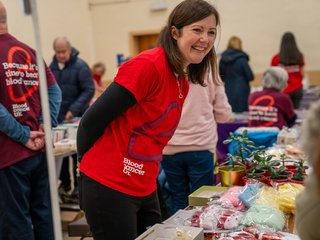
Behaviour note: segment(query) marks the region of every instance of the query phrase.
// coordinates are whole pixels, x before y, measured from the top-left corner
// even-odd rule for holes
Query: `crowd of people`
[[[133,239],[153,225],[162,221],[157,185],[160,170],[165,176],[171,196],[167,204],[171,214],[188,206],[188,195],[203,185],[216,185],[214,178],[217,138],[217,124],[231,121],[232,113],[248,112],[248,124],[253,127],[268,126],[284,127],[293,125],[297,117],[296,112],[303,95],[304,57],[298,47],[293,33],[287,31],[282,37],[279,52],[272,58],[271,65],[262,75],[261,91],[251,92],[250,82],[254,80],[254,73],[249,64],[249,54],[244,51],[240,37],[234,35],[230,38],[226,49],[218,59],[214,46],[220,24],[220,16],[216,8],[205,0],[184,0],[174,8],[160,34],[157,47],[143,52],[119,66],[118,72],[111,84],[106,88],[103,77],[107,66],[102,62],[95,63],[92,68],[79,56],[79,52],[65,36],[57,37],[53,42],[53,59],[48,67],[45,63],[52,127],[80,119],[77,135],[77,154],[64,159],[59,178],[61,182],[59,188],[60,197],[72,197],[84,211],[94,239]],[[29,74],[22,79],[37,83],[31,88],[25,85],[28,81],[13,83],[16,79],[12,77],[23,69],[33,73],[38,72],[35,51],[8,33],[6,9],[0,0],[0,35],[1,49],[0,82],[1,86],[0,103],[0,156],[0,239],[54,239],[44,136],[39,89],[39,79],[37,74]],[[315,147],[319,143],[320,127],[315,123],[320,121],[319,102],[312,109],[305,128]],[[305,191],[319,190],[319,157],[305,144],[315,171]],[[308,212],[307,218],[298,213],[298,229],[302,236],[310,235],[310,231],[306,226],[316,215]],[[298,208],[303,210],[304,202],[311,200],[319,210],[319,194],[315,191],[300,198]],[[30,60],[27,70],[22,66]],[[92,98],[98,96],[95,102],[90,106]]]
[[[225,84],[226,93],[233,112],[237,113],[242,112],[248,112],[249,126],[274,126],[281,129],[285,126],[288,127],[292,126],[296,118],[294,111],[298,109],[303,96],[304,58],[297,45],[293,32],[287,32],[283,34],[280,45],[279,53],[275,54],[272,58],[270,66],[263,75],[261,82],[262,90],[257,92],[251,91],[249,82],[254,79],[253,72],[249,64],[249,55],[242,50],[242,42],[240,38],[236,36],[230,37],[227,48],[221,55],[219,66],[220,75]]]

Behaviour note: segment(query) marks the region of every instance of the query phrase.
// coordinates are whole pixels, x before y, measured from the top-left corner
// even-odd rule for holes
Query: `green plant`
[[[281,159],[282,166],[280,167],[281,171],[286,171],[287,169],[285,165],[286,160],[286,156],[283,152],[280,156],[280,161]]]
[[[236,156],[238,162],[239,161],[245,165],[248,157],[249,159],[252,154],[252,151],[257,149],[253,141],[250,140],[247,136],[247,130],[245,130],[241,133],[243,134],[235,134],[232,132],[229,133],[230,138],[222,142],[225,144],[228,144],[233,143],[235,147],[235,150],[233,155]]]
[[[294,174],[292,179],[296,181],[303,181],[305,176],[305,170],[309,167],[304,165],[304,160],[302,159],[298,159],[300,160],[296,163],[295,164],[295,170],[296,170]]]
[[[245,183],[249,183],[248,182],[253,180],[249,180],[252,179],[254,180],[254,182],[258,182],[256,181],[266,183],[266,177],[262,174],[254,174],[248,173],[250,174],[246,174],[244,178]]]
[[[247,178],[251,178],[258,179],[261,177],[259,176],[264,176],[263,173],[264,175],[264,170],[260,170],[254,167],[253,167],[249,169],[246,173]]]
[[[276,160],[273,160],[274,155],[272,155],[266,154],[265,150],[254,151],[252,158],[252,162],[255,164],[251,167],[255,169],[255,171],[264,170],[268,171],[271,179],[284,179],[288,174],[287,169],[285,166],[285,159],[286,158],[282,157],[282,166],[277,168],[276,167],[280,165],[280,161]]]
[[[292,162],[287,160],[286,161],[286,156],[285,154],[281,154],[280,157],[280,162],[276,160],[270,160],[269,164],[267,164],[267,169],[270,174],[270,178],[273,179],[282,179],[289,178],[287,177],[292,173],[287,171],[287,167],[285,165],[286,162]],[[281,165],[280,167],[276,168],[274,167]],[[272,156],[271,157],[272,159]]]
[[[273,169],[275,166],[279,166],[280,165],[279,161],[273,160],[271,159],[275,156],[266,154],[265,150],[261,150],[259,151],[254,152],[253,156],[252,161],[255,162],[255,168],[261,170],[265,170],[269,171]]]
[[[245,177],[246,181],[245,179],[246,183],[248,179],[254,179],[256,181],[265,182],[266,180],[265,174],[266,170],[262,169],[261,170],[258,166],[258,162],[252,159],[251,162],[249,170],[246,171]]]
[[[234,170],[236,165],[244,165],[240,162],[242,161],[239,161],[239,157],[237,156],[235,156],[229,153],[227,153],[227,157],[225,162],[223,163],[226,165],[230,165],[231,167],[230,171],[231,170]]]
[[[246,175],[248,175],[252,176],[257,174],[258,173],[262,172],[262,170],[257,169],[255,164],[253,162],[250,166],[249,170],[247,170]]]
[[[294,163],[295,161],[288,159],[287,159],[285,154],[284,153],[280,155],[280,158],[282,166],[281,167],[280,166],[281,170],[286,171],[288,171],[288,166],[284,164],[287,163]],[[293,164],[289,165],[289,167],[293,166],[291,165]]]
[[[270,174],[270,179],[283,179],[288,178],[287,172],[286,169],[282,169],[281,167],[277,169],[278,168],[270,167],[268,170]]]

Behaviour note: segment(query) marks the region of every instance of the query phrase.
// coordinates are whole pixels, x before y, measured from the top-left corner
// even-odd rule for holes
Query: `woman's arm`
[[[85,113],[80,121],[77,133],[77,145],[78,161],[82,161],[81,160],[83,156],[94,144],[102,135],[105,129],[109,123],[136,103],[136,100],[134,96],[130,91],[118,84],[113,81],[110,85],[95,102]]]

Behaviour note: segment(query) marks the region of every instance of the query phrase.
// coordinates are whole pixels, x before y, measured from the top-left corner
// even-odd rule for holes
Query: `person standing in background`
[[[281,66],[287,71],[289,76],[288,81],[287,87],[282,91],[289,95],[292,101],[294,108],[298,109],[301,100],[303,96],[303,87],[302,83],[304,72],[304,58],[297,45],[294,35],[290,32],[286,32],[282,37],[280,47],[280,52],[273,57],[271,62],[271,66]]]
[[[106,69],[106,68],[105,64],[101,62],[96,62],[92,67],[92,74],[94,82],[94,86],[95,86],[96,93],[101,94],[105,89],[106,88],[102,81],[102,78],[105,73]]]
[[[249,104],[248,123],[249,127],[269,127],[273,126],[277,127],[281,129],[285,126],[291,127],[295,121],[297,117],[294,111],[292,103],[290,99],[286,94],[282,93],[283,90],[287,85],[288,74],[283,68],[279,67],[271,67],[265,71],[263,75],[262,82],[263,90],[254,92],[249,95]]]
[[[190,90],[183,106],[182,115],[177,128],[172,138],[164,149],[163,154],[163,160],[160,165],[164,171],[171,195],[171,204],[168,204],[169,210],[174,214],[177,210],[182,209],[188,206],[188,196],[194,191],[204,185],[214,185],[214,155],[218,138],[217,133],[217,122],[225,122],[230,120],[232,115],[232,111],[227,98],[223,84],[217,74],[213,80],[211,72],[205,76],[206,87],[194,84],[190,84]]]
[[[254,78],[252,71],[249,65],[249,57],[242,49],[242,42],[240,38],[236,36],[232,36],[229,40],[227,48],[222,54],[219,64],[219,70],[221,78],[225,84],[226,93],[233,112],[239,113],[248,111],[248,97],[250,93],[250,87],[249,82],[253,80]]]
[[[53,43],[53,47],[55,54],[50,65],[52,71],[62,92],[62,103],[58,118],[58,123],[68,122],[72,121],[73,118],[82,116],[85,111],[89,106],[89,103],[94,94],[94,85],[90,68],[83,60],[78,57],[79,51],[72,47],[69,41],[66,37],[57,37]],[[61,184],[59,188],[60,197],[64,201],[69,199],[68,192],[72,188],[71,183],[71,176],[69,172],[69,156],[63,159],[60,175]],[[75,192],[74,197],[77,198],[77,189],[76,172],[77,158],[75,153],[72,157],[73,161],[73,165],[72,167],[73,171],[74,187]]]
[[[79,53],[74,47],[72,47],[69,41],[66,37],[57,37],[53,43],[55,54],[51,63],[50,68],[52,71],[62,92],[62,103],[58,119],[59,123],[72,120],[75,117],[81,117],[85,111],[89,107],[89,103],[94,94],[94,85],[90,68],[87,63],[78,57]]]
[[[0,0],[0,40],[1,44],[0,55],[0,157],[0,240],[6,240],[54,240],[49,183],[46,155],[43,149],[45,147],[44,130],[42,119],[39,86],[39,75],[35,51],[27,45],[21,42],[8,33],[6,9]],[[57,126],[57,117],[61,101],[61,92],[50,69],[45,64],[50,112],[52,126]]]
[[[179,122],[184,101],[188,93],[189,85],[188,81],[204,85],[204,77],[207,71],[211,68],[216,77],[216,55],[213,48],[219,21],[219,15],[216,9],[205,0],[185,0],[178,4],[171,13],[167,23],[160,34],[158,47],[143,52],[121,65],[114,80],[90,108],[86,112],[80,122],[78,130],[77,143],[78,156],[80,163],[80,176],[79,180],[80,206],[85,211],[86,217],[95,240],[110,239],[133,240],[149,227],[161,221],[161,215],[157,193],[157,178],[159,171],[159,163],[162,159],[162,151],[172,136]]]

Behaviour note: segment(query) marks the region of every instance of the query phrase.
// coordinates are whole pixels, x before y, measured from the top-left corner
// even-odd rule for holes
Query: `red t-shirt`
[[[284,126],[287,126],[288,121],[294,118],[295,114],[293,106],[291,101],[288,95],[282,93],[276,90],[272,89],[264,89],[264,90],[250,94],[248,99],[249,105],[249,114],[248,118],[249,122],[249,126],[258,127],[265,127],[274,126],[280,129]]]
[[[41,112],[41,108],[39,88],[38,67],[37,67],[35,51],[25,44],[19,41],[9,34],[1,34],[0,39],[1,44],[0,51],[0,102],[17,121],[24,125],[28,125],[31,130],[38,130],[39,126],[38,122]],[[30,150],[20,143],[16,142],[0,131],[0,169],[11,165],[21,160],[25,159],[38,153]],[[54,77],[49,68],[46,65],[47,85],[50,86],[56,82]]]
[[[302,79],[303,81],[302,69],[304,65],[304,61],[302,57],[302,63],[299,65],[297,65],[285,66],[279,63],[279,54],[276,54],[272,59],[271,66],[280,66],[284,68],[287,72],[289,77],[288,79],[287,86],[283,91],[285,93],[291,93],[301,88],[302,88]]]
[[[147,196],[156,190],[156,180],[159,169],[158,164],[162,159],[162,153],[163,149],[172,136],[177,126],[181,113],[183,103],[188,91],[189,87],[187,79],[179,79],[181,88],[180,90],[175,76],[169,67],[165,54],[162,48],[156,48],[144,52],[120,66],[114,81],[129,90],[135,97],[137,103],[117,118],[107,126],[103,135],[84,156],[81,162],[80,170],[89,177],[102,184],[123,193],[134,196]],[[182,91],[183,98],[179,98],[179,91]]]
[[[102,79],[103,78],[99,75],[95,74],[92,75],[94,81],[96,81],[99,85],[101,83]]]

